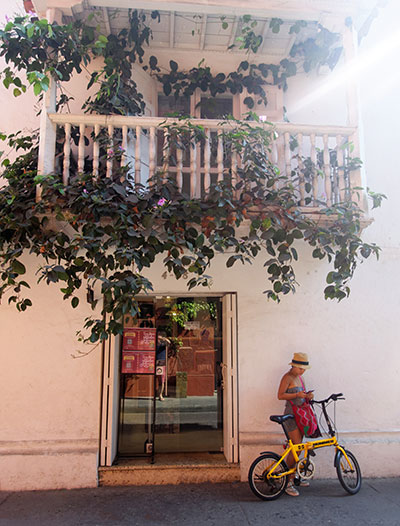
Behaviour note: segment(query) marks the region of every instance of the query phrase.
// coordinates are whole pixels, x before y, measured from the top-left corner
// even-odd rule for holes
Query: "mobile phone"
[[[310,393],[314,392],[314,390],[309,390],[305,393]]]

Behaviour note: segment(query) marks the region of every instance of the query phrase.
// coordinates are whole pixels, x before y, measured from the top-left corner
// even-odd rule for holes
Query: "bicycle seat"
[[[294,418],[294,415],[288,414],[284,415],[274,415],[270,416],[270,420],[277,423],[282,425],[284,422],[290,419]]]

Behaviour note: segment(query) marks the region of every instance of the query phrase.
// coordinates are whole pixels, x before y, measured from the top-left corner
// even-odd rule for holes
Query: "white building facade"
[[[132,7],[128,1],[119,0],[117,8],[157,9],[165,15],[150,49],[166,67],[172,56],[184,69],[196,66],[203,58],[216,71],[229,72],[242,58],[226,50],[235,34],[221,35],[221,16],[228,17],[233,27],[241,15],[250,14],[264,24],[264,59],[279,61],[294,42],[289,35],[277,37],[268,25],[272,18],[315,21],[343,35],[344,55],[334,72],[302,73],[290,79],[286,94],[271,86],[268,106],[258,112],[274,123],[283,140],[276,153],[278,166],[285,168],[285,134],[302,134],[305,147],[324,148],[324,137],[348,136],[359,147],[365,167],[358,176],[361,184],[389,196],[382,209],[366,212],[372,221],[362,236],[382,247],[380,261],[368,260],[358,268],[351,284],[351,297],[339,303],[324,300],[323,291],[329,264],[313,259],[309,247],[298,245],[297,293],[285,296],[281,303],[268,302],[264,294],[267,279],[261,258],[251,266],[226,268],[227,254],[216,257],[209,272],[214,277],[210,288],[188,292],[186,282],[165,274],[160,260],[148,272],[155,294],[140,300],[158,329],[170,327],[169,317],[186,303],[209,306],[198,316],[173,327],[173,335],[181,337],[185,393],[178,395],[177,371],[171,362],[163,400],[156,399],[155,460],[152,469],[161,479],[162,455],[221,455],[236,477],[246,480],[249,465],[260,451],[281,450],[285,438],[276,424],[269,421],[269,415],[283,413],[283,403],[277,400],[278,385],[294,352],[308,352],[312,367],[304,379],[318,400],[334,392],[343,392],[347,401],[337,403],[337,425],[342,442],[358,457],[364,477],[398,476],[400,461],[400,418],[398,412],[400,359],[396,351],[398,336],[396,317],[400,304],[396,283],[400,255],[396,200],[400,184],[397,176],[395,123],[400,117],[397,95],[400,80],[390,66],[400,45],[394,22],[400,11],[394,2],[330,2],[323,0],[245,3],[219,0],[208,6],[186,1],[172,3],[143,1]],[[5,301],[0,305],[1,373],[0,490],[21,490],[96,486],[111,466],[143,461],[153,416],[152,387],[122,372],[124,346],[120,338],[112,338],[106,345],[89,348],[78,342],[75,334],[91,311],[82,290],[80,306],[73,311],[58,291],[41,283],[32,290],[33,307],[20,314]],[[72,79],[64,89],[75,98],[70,115],[46,115],[35,122],[34,100],[29,94],[16,100],[1,86],[2,114],[1,132],[41,126],[42,143],[39,164],[44,172],[55,169],[50,140],[55,126],[115,127],[144,130],[140,163],[135,143],[130,146],[135,169],[144,172],[156,164],[156,128],[163,119],[161,109],[165,102],[156,81],[138,67],[134,77],[146,100],[146,116],[123,119],[84,115],[80,109],[89,72]],[[112,31],[115,2],[99,0],[79,3],[69,0],[33,0],[37,15],[60,21],[97,9]],[[316,475],[320,477],[335,477],[332,452],[318,453]],[[356,33],[344,21],[353,15],[357,29],[366,28],[374,8],[378,14],[358,47]],[[226,103],[239,118],[244,115],[243,96]],[[33,282],[38,265],[33,256],[26,256],[26,266]],[[190,101],[190,113],[200,119],[200,93]],[[203,464],[204,481],[209,467],[207,459]]]

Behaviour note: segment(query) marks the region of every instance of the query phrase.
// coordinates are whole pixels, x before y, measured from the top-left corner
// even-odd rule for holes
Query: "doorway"
[[[223,451],[222,312],[222,298],[161,296],[139,302],[139,316],[135,319],[127,316],[124,321],[125,327],[153,327],[157,329],[156,378],[152,375],[121,373],[120,406],[118,452],[119,456],[133,456],[146,453],[147,444],[151,443],[154,422],[154,446],[156,453],[219,452]]]
[[[125,327],[154,327],[157,331],[157,375],[122,373],[123,338],[117,337],[104,350],[103,400],[100,465],[111,466],[117,457],[134,457],[149,454],[148,446],[154,429],[154,453],[223,453],[228,462],[238,462],[238,436],[236,298],[235,293],[210,296],[162,295],[140,299],[140,312],[137,318],[126,317],[124,321]]]

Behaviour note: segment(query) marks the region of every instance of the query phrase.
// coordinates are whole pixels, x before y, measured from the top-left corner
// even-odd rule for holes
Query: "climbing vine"
[[[113,170],[112,177],[95,177],[88,166],[82,173],[74,172],[66,188],[59,173],[37,174],[37,139],[17,135],[0,137],[21,153],[14,163],[3,159],[5,185],[0,191],[0,296],[23,312],[33,304],[29,296],[30,283],[24,261],[25,253],[36,255],[39,264],[38,281],[54,285],[74,309],[79,305],[81,287],[87,287],[87,300],[93,308],[93,316],[85,320],[81,338],[93,343],[122,332],[122,320],[125,315],[137,315],[136,296],[153,290],[145,272],[160,256],[167,272],[179,279],[187,279],[188,288],[211,285],[212,277],[207,273],[215,256],[226,254],[227,268],[239,263],[251,263],[258,255],[264,255],[266,276],[270,286],[265,291],[268,298],[279,301],[281,296],[296,290],[295,264],[298,258],[297,243],[302,240],[311,245],[313,257],[328,260],[333,266],[327,276],[326,298],[344,299],[349,293],[349,282],[359,262],[373,254],[378,256],[380,248],[361,239],[363,211],[348,187],[345,201],[329,206],[320,202],[320,216],[328,220],[322,224],[300,213],[298,189],[291,174],[284,176],[270,160],[270,147],[274,129],[257,124],[255,114],[248,114],[251,122],[230,120],[221,132],[226,151],[235,151],[241,159],[235,180],[227,169],[221,181],[213,181],[209,192],[201,199],[193,200],[181,190],[170,173],[156,173],[149,186],[135,185],[129,177],[129,166]],[[104,57],[104,67],[91,75],[89,86],[97,86],[97,93],[86,101],[84,110],[104,113],[141,114],[145,106],[130,76],[132,65],[137,62],[162,77],[155,58],[145,61],[145,48],[152,36],[144,14],[131,11],[129,28],[116,35],[99,35],[93,27],[78,21],[63,26],[19,16],[0,31],[0,54],[9,64],[2,73],[3,83],[19,97],[31,84],[36,95],[48,90],[50,75],[64,81],[79,72],[95,57]],[[263,98],[263,85],[271,71],[278,83],[293,67],[290,62],[279,65],[278,70],[271,70],[271,66],[242,61],[237,73],[224,78],[202,65],[189,75],[181,73],[176,63],[171,60],[168,85],[176,96],[196,85],[215,93],[220,89],[244,89]],[[205,130],[193,121],[182,119],[164,125],[170,151],[177,147],[194,148],[205,139]],[[249,17],[240,45],[253,52],[262,44]],[[103,161],[120,160],[121,147],[116,136],[114,149],[102,148]],[[304,157],[302,164],[312,173],[319,168]],[[371,193],[375,207],[379,205],[384,196]],[[279,19],[272,19],[272,31],[276,33],[281,25]],[[297,21],[289,31],[299,32],[303,24]],[[41,188],[41,201],[35,201],[38,184]],[[351,170],[352,164],[348,161],[342,169]],[[27,85],[23,80],[21,71],[27,72]],[[159,15],[154,11],[150,16],[156,21]],[[308,54],[303,43],[302,53]]]
[[[227,74],[214,72],[202,60],[198,66],[182,72],[177,62],[170,60],[170,72],[162,73],[155,55],[146,58],[146,49],[153,37],[147,18],[160,22],[159,11],[152,11],[150,15],[134,10],[129,10],[129,26],[116,34],[102,35],[95,29],[96,13],[92,13],[87,21],[76,20],[64,25],[55,23],[51,24],[45,19],[26,16],[10,20],[0,32],[0,53],[9,65],[2,71],[3,84],[8,88],[12,85],[14,96],[21,96],[30,84],[37,96],[48,90],[51,77],[60,82],[69,81],[74,73],[80,73],[97,57],[104,58],[104,67],[92,72],[87,87],[97,86],[96,95],[88,97],[83,106],[84,111],[106,114],[141,115],[145,108],[143,96],[138,90],[136,82],[132,78],[132,66],[137,63],[157,77],[166,95],[172,94],[176,97],[192,95],[197,88],[214,96],[221,93],[242,93],[246,88],[248,95],[243,101],[250,110],[257,104],[267,104],[266,85],[271,84],[287,89],[287,80],[302,69],[307,72],[326,63],[332,70],[339,59],[342,49],[339,43],[339,35],[331,32],[319,24],[297,21],[290,26],[288,34],[300,34],[303,29],[311,25],[316,33],[315,37],[300,41],[292,47],[289,57],[283,59],[277,64],[253,63],[251,58],[257,54],[263,42],[263,37],[256,32],[257,21],[245,14],[241,20],[241,31],[231,48],[236,47],[247,52],[246,60],[241,61],[237,69]],[[281,19],[273,18],[269,24],[273,33],[278,33],[283,23]],[[21,70],[26,72],[28,85],[20,74]],[[226,29],[229,25],[222,19],[222,27]]]
[[[289,34],[298,34],[305,28],[311,25],[316,33],[316,37],[300,41],[292,46],[289,57],[282,59],[278,64],[272,63],[253,63],[253,59],[263,44],[263,38],[261,34],[256,33],[257,21],[252,19],[250,15],[244,15],[241,20],[241,32],[229,49],[237,47],[241,50],[245,50],[247,54],[246,60],[241,61],[237,69],[227,74],[221,73],[213,73],[210,67],[205,64],[204,60],[188,71],[180,71],[178,63],[171,59],[170,64],[170,71],[166,73],[160,73],[157,58],[152,55],[150,63],[150,69],[155,72],[157,80],[162,84],[165,96],[172,94],[176,97],[191,97],[197,88],[204,92],[209,92],[213,98],[218,94],[229,93],[233,95],[247,90],[248,95],[244,98],[244,103],[250,110],[257,104],[267,105],[267,94],[264,88],[268,85],[276,85],[286,90],[288,78],[296,75],[302,68],[306,73],[323,65],[328,65],[330,69],[334,68],[341,55],[342,48],[339,44],[339,35],[331,32],[319,24],[311,24],[301,20],[292,24],[289,29]],[[269,24],[273,33],[279,33],[283,23],[283,19],[273,18]],[[223,20],[223,27],[227,30],[228,24]]]

